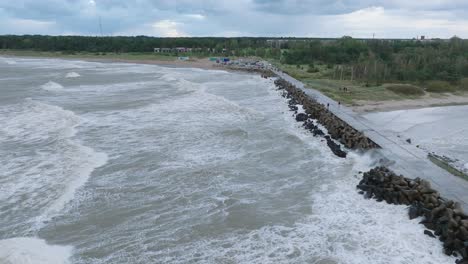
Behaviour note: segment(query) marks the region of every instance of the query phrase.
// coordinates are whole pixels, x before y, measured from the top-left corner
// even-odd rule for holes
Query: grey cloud
[[[142,34],[160,36],[162,27],[155,31],[154,25],[167,25],[174,31],[192,36],[221,36],[225,35],[248,36],[332,36],[337,37],[343,34],[357,32],[356,35],[367,35],[372,25],[362,28],[362,23],[354,22],[344,25],[333,23],[333,19],[373,7],[381,7],[387,12],[397,13],[411,21],[427,17],[435,21],[440,20],[449,21],[451,25],[459,23],[465,25],[468,3],[463,0],[435,0],[419,1],[395,0],[227,0],[94,0],[95,4],[88,0],[0,0],[0,23],[9,27],[0,27],[0,34],[8,33],[71,34],[97,35],[99,31],[98,21],[100,17],[105,35],[126,34]],[[392,28],[391,22],[387,27],[392,36],[414,31],[411,27],[404,30]],[[434,34],[441,32],[440,27],[432,26]],[[14,24],[19,20],[24,20],[21,27]],[[427,25],[428,31],[431,30],[431,25]],[[33,25],[28,29],[27,23]],[[162,20],[166,23],[159,24]]]
[[[333,14],[345,12],[355,9],[359,8],[360,5],[349,5],[343,1],[317,0],[254,0],[255,5],[257,10],[264,12],[268,12],[280,14]]]

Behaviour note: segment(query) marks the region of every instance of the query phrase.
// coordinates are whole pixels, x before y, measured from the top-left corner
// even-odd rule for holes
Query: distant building
[[[176,52],[183,53],[187,52],[187,48],[183,47],[177,47],[173,50]]]
[[[181,47],[177,47],[175,48],[154,48],[154,53],[189,53],[196,52],[200,53],[205,51],[205,50],[211,53],[215,53],[217,49],[213,48],[197,48]],[[229,51],[227,49],[223,49],[222,52],[225,53]]]
[[[168,53],[172,52],[172,49],[168,48],[154,48],[154,52],[157,53]]]

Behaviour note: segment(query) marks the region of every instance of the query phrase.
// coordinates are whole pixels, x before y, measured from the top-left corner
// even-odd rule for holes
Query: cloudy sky
[[[426,0],[422,1],[408,0],[234,0],[0,0],[0,34],[38,34],[61,35],[100,35],[99,20],[101,20],[103,35],[143,35],[167,37],[190,36],[271,36],[322,37],[339,37],[345,35],[356,37],[370,37],[374,34],[380,38],[410,38],[422,35],[433,37],[448,38],[456,35],[468,39],[468,0]]]

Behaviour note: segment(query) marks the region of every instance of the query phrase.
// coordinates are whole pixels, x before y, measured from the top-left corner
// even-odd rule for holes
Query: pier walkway
[[[457,201],[461,204],[465,212],[468,212],[468,181],[453,175],[432,163],[428,158],[426,152],[407,142],[401,138],[394,132],[382,129],[349,108],[337,102],[314,89],[306,88],[303,83],[297,80],[285,73],[272,69],[272,71],[282,78],[301,89],[308,95],[324,105],[330,104],[330,110],[338,117],[356,129],[362,132],[373,141],[383,148],[378,150],[382,156],[391,161],[395,162],[388,167],[397,173],[406,176],[404,177],[414,178],[418,177],[429,181],[435,189],[439,191],[443,197]]]

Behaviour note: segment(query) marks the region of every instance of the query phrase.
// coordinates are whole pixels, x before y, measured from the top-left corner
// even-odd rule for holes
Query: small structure
[[[178,57],[178,60],[183,61],[187,61],[191,58],[189,57]]]
[[[171,49],[169,48],[154,48],[154,52],[157,53],[170,53],[171,51]]]

